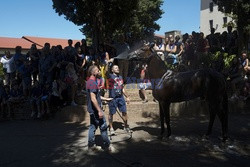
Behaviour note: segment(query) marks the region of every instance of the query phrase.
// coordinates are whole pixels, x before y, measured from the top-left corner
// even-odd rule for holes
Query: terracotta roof
[[[161,38],[165,38],[165,35],[154,34],[155,37]]]
[[[68,46],[68,39],[64,39],[50,38],[37,37],[27,36],[23,36],[22,38],[37,44],[38,46],[43,47],[46,42],[50,43],[51,46],[62,45],[63,48],[67,46]],[[72,38],[73,42],[73,47],[76,42],[80,42],[80,40],[73,40]]]
[[[0,37],[0,48],[15,48],[16,46],[20,46],[24,49],[29,49],[31,47],[32,43],[24,39],[18,38],[1,37]]]

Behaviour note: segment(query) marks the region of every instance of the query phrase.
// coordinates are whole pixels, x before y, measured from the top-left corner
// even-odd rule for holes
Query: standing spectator
[[[214,54],[218,51],[222,50],[220,49],[220,45],[219,38],[217,37],[215,33],[215,29],[213,28],[211,28],[210,32],[211,32],[207,37],[207,38],[209,45],[209,52],[213,53]]]
[[[25,63],[22,65],[21,66],[19,70],[19,71],[22,81],[23,94],[25,98],[28,98],[30,95],[31,85],[32,83],[31,74],[33,70],[31,66],[29,61],[27,60],[23,62]]]
[[[86,58],[85,60],[86,54],[86,50],[82,51],[81,47],[78,47],[77,50],[77,55],[76,64],[79,78],[78,79],[78,94],[81,94],[84,88],[86,83],[85,84],[85,79],[83,78],[87,76],[84,73],[84,66],[86,62]]]
[[[143,101],[143,103],[147,103],[148,101],[148,99],[146,93],[146,89],[151,88],[151,84],[150,80],[147,79],[146,74],[147,68],[147,64],[143,64],[142,67],[142,69],[140,73],[140,77],[139,90],[139,94]]]
[[[66,50],[68,52],[71,50],[75,50],[75,48],[73,46],[73,41],[74,40],[70,39],[68,41],[68,46],[67,46],[63,49]]]
[[[127,122],[128,120],[126,104],[124,97],[125,96],[128,103],[129,103],[129,98],[124,89],[124,83],[123,79],[121,75],[119,75],[119,67],[116,65],[115,64],[112,68],[112,73],[110,74],[109,81],[109,97],[114,99],[109,103],[109,123],[111,136],[115,134],[113,126],[113,116],[116,112],[118,107],[120,113],[122,113],[122,117],[124,122],[124,130],[128,132],[130,132],[130,130]]]
[[[102,148],[105,149],[109,149],[107,150],[113,153],[114,149],[110,144],[110,142],[108,137],[107,128],[108,128],[102,107],[102,100],[101,102],[102,97],[100,95],[100,90],[98,87],[98,83],[97,79],[100,75],[100,71],[97,66],[90,66],[88,70],[89,76],[89,77],[86,83],[87,93],[87,109],[90,115],[90,123],[88,137],[88,149],[94,151],[102,150],[101,149],[101,147],[95,145],[95,132],[98,127],[100,128],[101,135],[103,140],[103,144]],[[107,100],[111,100],[113,99],[107,98],[102,98]]]
[[[69,92],[71,104],[73,106],[77,106],[76,102],[75,104],[75,99],[77,84],[78,77],[74,68],[74,67],[73,63],[68,63],[67,67],[66,65],[66,70],[65,83],[67,84]]]
[[[16,65],[15,67],[14,57],[11,56],[9,51],[6,51],[4,56],[1,58],[0,63],[3,64],[3,69],[5,81],[5,85],[11,86],[12,85],[12,81],[15,79]]]
[[[225,40],[226,44],[225,42],[226,46],[225,47],[225,52],[227,52],[230,56],[231,52],[232,46],[233,48],[235,43],[234,40],[234,36],[232,32],[232,26],[228,26],[227,29],[226,42]]]
[[[16,75],[18,84],[20,84],[22,82],[21,77],[19,71],[20,68],[23,64],[26,59],[27,61],[26,55],[23,55],[22,52],[22,47],[20,46],[16,46],[15,51],[14,59],[16,67]]]
[[[196,49],[196,53],[198,60],[198,64],[196,64],[200,67],[207,66],[209,63],[209,56],[207,55],[209,47],[209,45],[207,39],[205,39],[204,34],[203,32],[200,32],[200,35],[196,45],[197,46]]]
[[[101,76],[103,80],[103,85],[104,83],[103,87],[104,87],[107,77],[108,65],[110,58],[109,60],[109,56],[108,51],[107,53],[104,47],[104,45],[100,45],[99,48],[99,65],[101,73]]]
[[[40,54],[41,54],[40,51],[39,52],[36,46],[36,44],[32,44],[30,49],[28,53],[27,52],[27,57],[29,57],[31,64],[32,69],[32,73],[31,76],[32,74],[33,83],[38,80],[38,75],[39,71],[38,69]]]
[[[82,39],[81,42],[81,46],[80,46],[82,51],[85,53],[86,56],[88,53],[88,48],[87,43],[85,39]]]
[[[51,56],[50,45],[51,44],[47,43],[42,50],[42,52],[41,56],[39,60],[39,71],[40,77],[39,75],[39,80],[41,84],[41,85],[45,85],[45,83],[52,83],[53,79],[53,70],[56,65],[57,65],[56,61],[52,55]]]
[[[184,52],[186,63],[189,67],[194,68],[195,62],[196,61],[195,54],[195,48],[192,37],[191,36],[190,34],[189,36],[185,43],[184,42],[185,48],[185,52]]]

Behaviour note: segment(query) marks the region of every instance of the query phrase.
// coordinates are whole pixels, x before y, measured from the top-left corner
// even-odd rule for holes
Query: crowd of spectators
[[[113,58],[117,56],[122,58],[125,50],[127,55],[130,46],[124,42],[117,46],[100,44],[97,50],[87,44],[85,39],[73,45],[73,41],[69,39],[68,46],[64,48],[60,45],[50,47],[50,43],[45,43],[43,48],[40,51],[33,43],[27,54],[22,54],[22,48],[18,45],[15,50],[15,54],[11,55],[9,51],[6,51],[4,56],[0,60],[3,67],[4,77],[0,79],[0,95],[1,111],[0,115],[9,118],[13,117],[13,107],[18,103],[27,102],[31,105],[32,111],[31,117],[40,119],[43,115],[51,113],[51,108],[56,108],[67,105],[76,106],[75,96],[85,94],[85,82],[87,78],[87,70],[90,65],[97,65],[100,69],[103,78],[106,78],[106,73],[109,63],[113,62]],[[250,71],[250,67],[246,51],[243,51],[239,56],[237,40],[238,41],[237,31],[232,31],[232,27],[229,26],[227,30],[221,34],[215,33],[215,29],[211,28],[211,34],[205,37],[203,33],[192,32],[192,34],[184,34],[181,39],[180,36],[169,36],[165,38],[165,44],[161,41],[156,41],[152,47],[163,60],[170,64],[177,66],[183,65],[189,69],[195,69],[207,67],[211,67],[224,74],[228,79],[232,93],[232,98],[237,98],[241,94],[248,98],[250,86],[248,78]],[[225,66],[222,55],[216,61],[211,64],[210,57],[219,51],[222,53],[228,53],[228,55],[236,55],[229,68],[225,72]],[[125,64],[121,65],[123,59],[115,63],[117,63],[121,69],[123,78],[126,79],[129,66],[127,60]],[[243,85],[239,90],[239,85]],[[122,48],[121,52],[118,48]],[[122,68],[126,64],[126,68]],[[239,92],[243,89],[243,93]],[[126,74],[123,74],[124,70]]]
[[[241,51],[239,54],[238,47],[238,38],[237,31],[233,30],[231,26],[228,26],[226,31],[222,33],[215,33],[215,29],[211,27],[211,33],[205,37],[203,32],[198,33],[193,31],[191,35],[187,33],[182,36],[182,40],[180,40],[180,36],[175,36],[170,35],[165,38],[165,42],[158,40],[154,42],[152,47],[162,59],[164,61],[178,71],[183,71],[204,68],[210,67],[224,74],[228,81],[230,86],[229,86],[232,93],[232,99],[238,98],[239,96],[243,94],[245,98],[249,96],[249,81],[250,67],[247,54],[247,51]],[[225,67],[225,63],[223,54],[227,53],[228,57],[234,55],[233,61],[230,61],[229,67]],[[217,53],[219,53],[219,57],[215,58]]]
[[[0,60],[3,67],[4,78],[0,78],[0,96],[1,110],[0,117],[12,118],[15,105],[19,103],[28,102],[32,110],[31,117],[36,118],[40,118],[46,115],[51,115],[51,108],[58,108],[66,105],[77,106],[75,99],[78,95],[84,95],[85,91],[85,83],[87,75],[87,71],[88,67],[94,64],[104,71],[108,63],[110,58],[114,57],[113,48],[105,45],[100,45],[96,51],[92,46],[87,46],[85,38],[81,42],[76,42],[73,47],[73,42],[70,38],[68,41],[68,46],[64,48],[60,45],[54,46],[50,46],[50,43],[45,43],[43,48],[41,50],[37,49],[36,45],[32,44],[30,49],[27,54],[22,54],[22,47],[18,46],[15,49],[15,54],[11,55],[9,51],[6,51],[4,56]],[[103,77],[105,77],[105,72],[103,72]]]

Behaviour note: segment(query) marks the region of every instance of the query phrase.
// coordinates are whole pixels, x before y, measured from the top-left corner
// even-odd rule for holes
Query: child
[[[45,112],[45,107],[48,115],[49,114],[50,114],[49,98],[50,94],[50,85],[49,83],[45,83],[47,84],[43,87],[42,91],[41,104],[41,110],[42,116]]]
[[[38,81],[36,80],[34,83],[34,85],[31,91],[31,99],[30,101],[32,110],[31,117],[34,117],[36,113],[35,110],[36,107],[37,109],[37,118],[40,118],[41,116],[41,101],[42,91]]]
[[[69,95],[70,93],[71,106],[77,106],[77,104],[75,102],[75,96],[77,85],[77,83],[78,77],[74,68],[74,64],[73,63],[69,63],[66,67],[66,72],[65,81],[68,86],[69,90],[70,90]]]

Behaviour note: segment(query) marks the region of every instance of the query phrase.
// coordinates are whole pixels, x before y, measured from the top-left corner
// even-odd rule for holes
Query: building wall
[[[227,22],[230,22],[232,19],[229,17],[225,16],[225,14],[221,12],[218,11],[218,6],[214,4],[213,7],[213,11],[210,11],[210,3],[213,1],[211,0],[201,0],[200,20],[200,32],[202,32],[206,35],[209,35],[210,33],[210,21],[214,22],[213,23],[213,29],[214,27],[216,31],[214,32],[218,32],[222,33],[223,31],[227,31],[227,28],[223,28],[224,22],[223,18],[226,17],[227,17]]]
[[[176,30],[173,31],[165,32],[165,37],[169,37],[170,35],[174,37],[175,38],[178,34],[181,38],[182,37],[181,32],[182,31]]]
[[[2,57],[5,53],[5,51],[10,51],[10,54],[13,55],[15,54],[15,48],[0,48],[0,57]],[[29,50],[30,49],[22,49],[22,54],[27,54]]]

